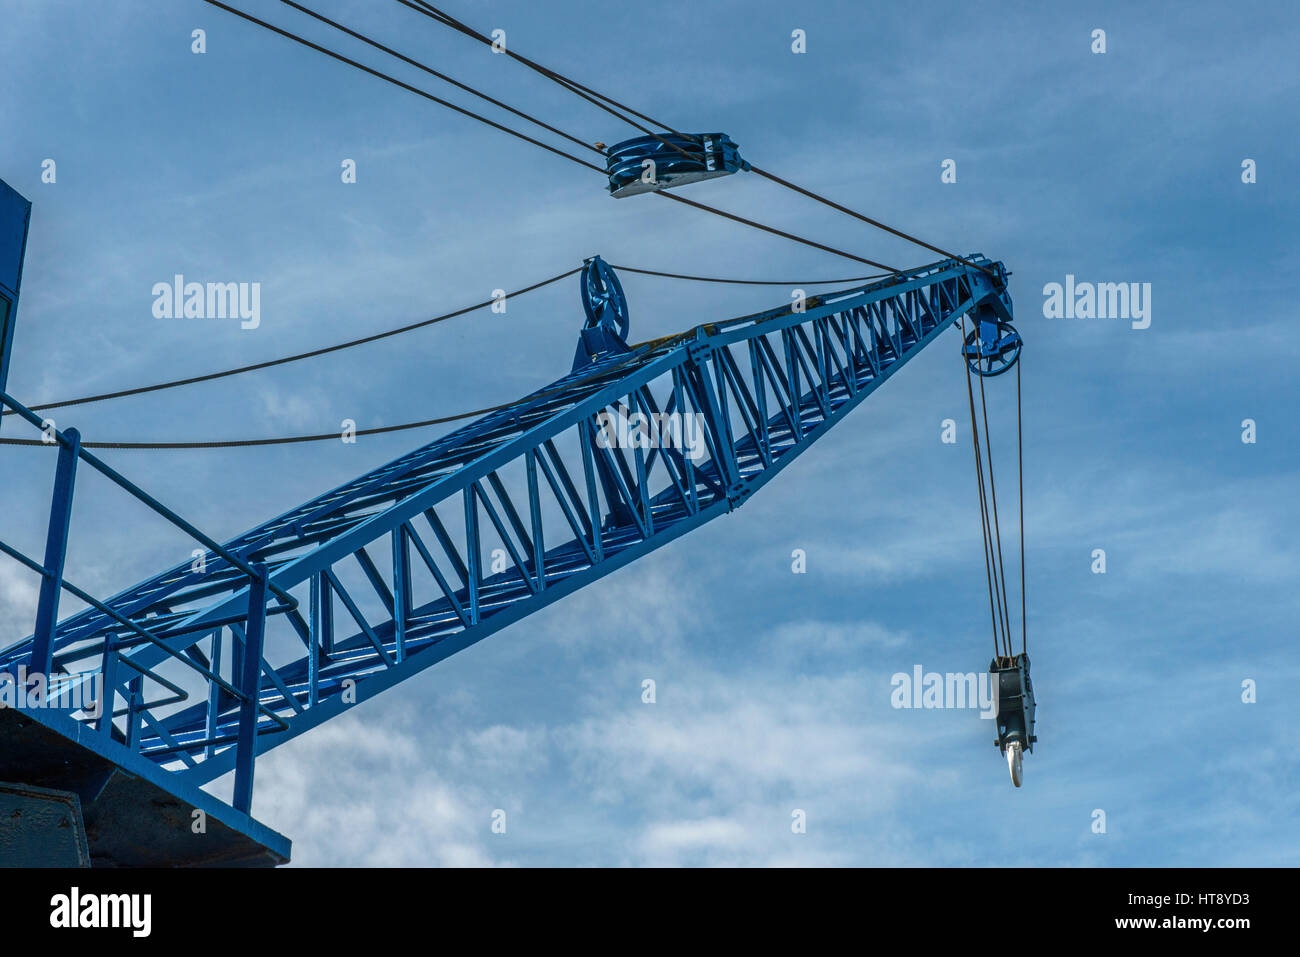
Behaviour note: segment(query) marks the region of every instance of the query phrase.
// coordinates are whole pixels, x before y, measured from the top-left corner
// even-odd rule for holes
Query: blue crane
[[[948,328],[972,323],[960,346],[968,371],[981,383],[1016,368],[1022,343],[1014,328],[1006,267],[981,255],[953,256],[858,285],[644,342],[632,342],[629,306],[614,268],[595,256],[578,273],[583,316],[571,369],[554,382],[221,544],[95,456],[75,429],[57,430],[4,390],[30,205],[0,182],[0,404],[59,446],[45,553],[39,560],[0,540],[0,550],[41,578],[33,633],[0,652],[0,783],[0,801],[61,801],[84,819],[84,842],[61,851],[83,862],[127,864],[275,864],[289,860],[290,842],[250,816],[257,757],[742,504]],[[102,601],[66,579],[63,568],[78,472],[91,467],[200,544],[191,558]],[[686,135],[671,129],[603,148],[611,195],[653,192],[875,267],[874,262],[669,194],[669,189],[749,170],[880,227],[891,229],[748,164],[725,133]],[[989,670],[1000,699],[997,740],[1019,787],[1022,756],[1036,741],[1028,653],[1011,653],[1004,576],[994,566],[993,524],[983,515],[996,653]],[[233,771],[231,803],[201,789]],[[66,591],[88,607],[60,619],[59,600]],[[208,2],[299,42],[306,42],[214,0]]]
[[[249,814],[254,758],[740,505],[963,315],[989,326],[993,355],[1011,307],[1004,266],[974,255],[970,265],[949,260],[848,290],[639,344],[627,344],[627,307],[612,269],[597,257],[580,274],[586,316],[573,369],[560,380],[232,539],[195,561],[183,562],[0,652],[0,670],[69,674],[98,683],[105,697],[98,718],[34,711],[30,715],[132,774],[148,764],[151,778],[186,794],[234,769],[234,811]],[[60,485],[69,488],[78,459],[72,432],[61,433]],[[37,620],[50,623],[51,588]]]

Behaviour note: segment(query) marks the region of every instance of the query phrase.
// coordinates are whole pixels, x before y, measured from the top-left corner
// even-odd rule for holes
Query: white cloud
[[[294,863],[310,866],[485,866],[501,863],[489,845],[492,804],[471,785],[445,777],[423,741],[392,722],[374,722],[357,715],[341,717],[258,761],[255,813],[259,819],[294,840]],[[229,788],[229,775],[211,789],[220,794]]]

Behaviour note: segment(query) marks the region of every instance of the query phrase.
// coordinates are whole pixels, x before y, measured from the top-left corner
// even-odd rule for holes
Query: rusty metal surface
[[[0,781],[0,867],[56,867],[67,868],[90,867],[90,860],[78,794],[71,792]]]

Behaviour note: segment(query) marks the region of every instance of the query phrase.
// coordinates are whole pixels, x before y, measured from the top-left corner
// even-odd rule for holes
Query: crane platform
[[[275,866],[290,860],[290,840],[203,790],[182,783],[150,761],[131,753],[115,742],[108,749],[79,722],[56,710],[0,708],[0,782],[30,784],[76,796],[81,808],[75,826],[83,826],[90,867]],[[0,831],[19,832],[0,839],[0,866],[47,866],[51,858],[40,850],[65,843],[66,822],[58,821],[48,831],[42,817],[30,814],[1,823]]]

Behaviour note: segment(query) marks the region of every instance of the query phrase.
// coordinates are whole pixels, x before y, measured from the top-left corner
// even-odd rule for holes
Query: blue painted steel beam
[[[2,180],[0,180],[0,392],[6,391],[21,280],[29,227],[31,204]]]
[[[76,469],[80,447],[80,435],[74,428],[64,432],[70,443],[60,445],[58,456],[44,561],[45,574],[41,581],[29,668],[31,673],[49,676],[52,671],[54,631],[63,584],[63,576],[70,525]]]
[[[989,296],[1009,310],[1005,268],[975,255],[971,265],[950,259],[869,285],[811,298],[801,313],[789,305],[596,356],[553,384],[314,499],[210,551],[201,571],[183,563],[57,625],[52,644],[55,668],[101,670],[114,706],[141,721],[113,732],[114,744],[127,739],[132,753],[194,787],[236,768],[251,733],[257,753],[277,746],[740,505],[964,314],[990,307]],[[636,416],[680,414],[699,426],[697,454],[668,442],[609,447],[607,422]],[[251,635],[250,610],[266,603],[250,590],[249,563],[265,563],[267,588],[293,598],[267,610],[260,654]],[[177,654],[224,678],[220,686],[193,669],[178,677]],[[0,669],[23,656],[30,644],[21,641],[0,654]],[[256,714],[242,700],[243,689],[257,689]],[[165,678],[185,689],[182,702],[159,681]]]
[[[245,696],[238,706],[238,725],[235,762],[236,770],[232,802],[235,809],[246,814],[250,812],[253,790],[254,762],[256,751],[254,745],[258,715],[257,703],[260,690],[266,615],[266,583],[264,566],[259,563],[253,566],[258,574],[250,584],[248,621],[244,627],[240,689]],[[167,735],[170,744],[176,744],[175,735]]]

